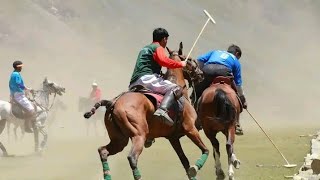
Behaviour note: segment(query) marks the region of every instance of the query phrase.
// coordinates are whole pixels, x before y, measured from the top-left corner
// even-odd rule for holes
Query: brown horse
[[[141,180],[141,175],[137,165],[139,155],[141,154],[146,140],[161,137],[167,138],[176,152],[190,180],[196,180],[197,171],[200,170],[206,161],[209,151],[202,141],[197,128],[195,126],[197,115],[193,107],[188,100],[188,96],[187,91],[184,91],[183,100],[184,98],[183,109],[174,126],[171,127],[163,123],[153,115],[155,111],[155,106],[143,93],[135,92],[126,92],[121,95],[114,102],[103,100],[96,104],[92,111],[84,114],[85,118],[89,118],[101,105],[107,107],[107,111],[105,115],[105,124],[110,138],[110,142],[108,145],[100,147],[98,150],[103,166],[104,179],[107,180],[111,179],[110,170],[108,163],[108,157],[116,154],[121,151],[127,146],[129,138],[132,140],[132,147],[127,158],[130,164],[133,174],[135,180]],[[189,161],[184,153],[180,143],[180,138],[185,135],[190,139],[202,150],[202,155],[196,162],[194,166],[190,166]],[[175,81],[175,83],[184,88],[186,87],[185,80],[183,73],[183,69],[179,68],[179,69],[168,70],[166,74],[167,79]],[[202,72],[199,69],[195,61],[189,59],[185,71],[197,76],[203,78]],[[180,43],[179,53],[168,50],[171,58],[177,61],[181,61],[182,56],[182,43]]]
[[[217,132],[222,132],[226,137],[227,141],[226,145],[226,149],[228,157],[228,173],[229,179],[234,179],[234,175],[233,166],[238,169],[240,165],[240,161],[236,157],[233,150],[233,145],[235,138],[235,130],[236,122],[239,118],[239,115],[242,110],[242,108],[235,91],[231,86],[232,80],[227,77],[222,77],[220,76],[215,79],[212,85],[205,90],[202,95],[198,103],[198,118],[200,119],[204,132],[211,142],[214,150],[213,154],[215,159],[215,163],[217,179],[224,179],[225,175],[221,167],[219,146],[219,142],[216,137]]]

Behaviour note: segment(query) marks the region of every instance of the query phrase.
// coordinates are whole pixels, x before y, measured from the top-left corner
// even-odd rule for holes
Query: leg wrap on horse
[[[104,180],[111,180],[110,168],[108,163],[109,162],[106,161],[102,162],[104,176]]]
[[[202,168],[206,161],[208,157],[208,153],[205,153],[201,155],[200,159],[197,160],[195,164],[199,169],[200,170]]]
[[[135,180],[137,180],[141,179],[141,174],[137,166],[137,159],[136,159],[130,155],[127,157],[127,158],[129,162],[130,166],[132,170],[133,175]]]

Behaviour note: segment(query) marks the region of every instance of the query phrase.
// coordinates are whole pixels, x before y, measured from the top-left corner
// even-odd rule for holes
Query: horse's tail
[[[96,110],[100,108],[98,107],[105,106],[108,112],[108,110],[109,110],[113,103],[112,101],[106,100],[102,100],[98,102],[97,102],[90,111],[85,113],[84,116],[84,117],[88,119],[94,114],[95,114]]]
[[[222,121],[226,123],[231,121],[235,119],[236,114],[236,110],[229,98],[228,99],[226,92],[221,89],[217,89],[213,98],[213,106],[215,114],[215,119],[219,120],[217,121]]]

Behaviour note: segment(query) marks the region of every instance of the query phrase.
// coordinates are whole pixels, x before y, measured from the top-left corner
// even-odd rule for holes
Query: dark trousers
[[[214,79],[215,78],[219,76],[231,76],[232,78],[232,72],[230,69],[223,65],[217,64],[207,64],[209,65],[205,65],[202,70],[204,74],[204,80],[200,83],[195,85],[196,96],[197,98],[195,99],[199,99],[201,96],[204,90],[210,86]]]

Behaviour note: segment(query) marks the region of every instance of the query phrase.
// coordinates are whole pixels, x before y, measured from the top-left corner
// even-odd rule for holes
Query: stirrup
[[[154,115],[158,117],[162,120],[162,122],[170,126],[173,126],[174,122],[168,114],[167,111],[164,110],[160,108],[159,108],[155,111]]]
[[[238,135],[244,135],[243,130],[240,125],[236,125],[235,131],[236,129],[235,134]]]

